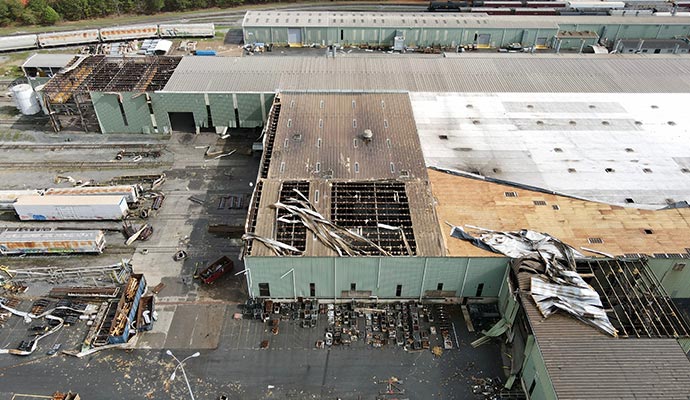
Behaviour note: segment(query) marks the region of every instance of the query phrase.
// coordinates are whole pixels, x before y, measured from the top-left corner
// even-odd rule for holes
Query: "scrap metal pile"
[[[576,259],[585,259],[584,255],[568,245],[549,235],[528,230],[523,230],[516,232],[501,232],[469,226],[468,227],[481,233],[479,237],[472,236],[460,227],[452,226],[451,236],[459,239],[466,240],[483,249],[508,256],[515,259],[516,273],[529,273],[531,296],[540,312],[546,318],[560,310],[612,336],[617,336],[617,331],[611,323],[604,309],[600,296],[576,271]]]
[[[315,299],[299,299],[295,302],[276,302],[269,300],[250,300],[241,306],[243,318],[260,320],[267,324],[273,335],[279,335],[281,323],[292,321],[307,329],[323,327],[324,331],[323,338],[316,341],[315,348],[325,348],[333,346],[348,346],[358,342],[374,348],[379,348],[389,345],[397,345],[408,351],[451,349],[454,347],[452,336],[452,326],[449,313],[443,304],[422,304],[416,301],[376,304],[353,302],[337,304],[321,304]],[[270,343],[265,340],[261,347],[267,347]]]

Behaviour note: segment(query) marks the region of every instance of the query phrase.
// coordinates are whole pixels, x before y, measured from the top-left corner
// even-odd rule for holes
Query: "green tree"
[[[24,7],[20,0],[2,0],[7,5],[8,13],[9,18],[13,21],[19,20],[24,10]]]
[[[39,16],[40,21],[42,25],[53,25],[60,20],[60,16],[51,6],[47,6],[44,8]]]
[[[145,13],[152,14],[159,12],[163,8],[165,4],[164,0],[143,0],[144,4],[143,8]]]
[[[88,0],[57,0],[53,5],[53,7],[64,19],[74,21],[83,19],[87,18],[86,11],[88,7]]]
[[[32,10],[27,8],[21,14],[18,20],[23,24],[26,25],[35,25],[38,23],[38,19],[36,15]]]

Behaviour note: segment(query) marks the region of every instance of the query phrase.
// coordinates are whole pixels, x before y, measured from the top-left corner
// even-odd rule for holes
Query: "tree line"
[[[159,12],[192,10],[216,7],[223,8],[236,6],[247,3],[266,3],[270,0],[27,0],[23,4],[22,0],[0,0],[0,26],[21,25],[53,25],[61,20],[73,21],[127,14],[154,14]]]

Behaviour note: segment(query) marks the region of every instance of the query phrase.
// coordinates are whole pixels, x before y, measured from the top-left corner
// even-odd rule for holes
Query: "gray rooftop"
[[[465,54],[451,58],[438,58],[392,55],[381,57],[343,57],[334,59],[303,57],[184,57],[162,91],[169,92],[209,93],[214,92],[274,92],[280,90],[320,91],[329,90],[437,92],[536,92],[597,93],[690,93],[690,58],[673,55],[574,55],[485,54]]]
[[[22,65],[23,68],[33,68],[46,67],[61,68],[67,65],[75,56],[74,54],[67,54],[45,53],[38,53],[40,54],[35,54],[29,57]]]
[[[530,28],[557,29],[556,23],[550,18],[517,19],[512,16],[494,16],[490,17],[485,14],[419,13],[373,13],[351,12],[309,12],[263,11],[248,11],[243,21],[243,27],[385,27],[394,28],[413,27],[436,28]]]
[[[481,13],[414,13],[314,12],[287,11],[246,11],[242,27],[347,27],[376,28],[380,27],[411,28],[417,27],[424,28],[532,28],[555,29],[560,25],[622,24],[631,25],[690,25],[690,17],[665,17],[647,16],[643,17],[627,16],[550,16],[546,18],[542,16],[505,16],[489,15]]]

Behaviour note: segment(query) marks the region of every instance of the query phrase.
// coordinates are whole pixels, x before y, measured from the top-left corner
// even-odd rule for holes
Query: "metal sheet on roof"
[[[389,55],[382,57],[344,57],[335,59],[296,57],[218,57],[212,58],[184,57],[162,91],[169,92],[211,93],[216,92],[269,92],[293,90],[309,91],[348,90],[373,92],[380,91],[443,92],[486,92],[647,93],[690,93],[690,58],[673,55],[593,55],[589,56],[547,54],[543,55],[515,54],[508,57],[501,54],[464,54],[455,58],[434,58],[403,55]]]
[[[38,53],[40,54],[35,54],[29,57],[22,65],[23,68],[54,67],[61,68],[67,65],[76,55],[69,54]]]
[[[688,94],[661,94],[561,93],[489,93],[479,94],[411,93],[411,100],[427,166],[458,170],[604,202],[632,206],[664,207],[669,202],[690,200],[690,140],[686,133],[690,124],[690,116],[684,110],[690,99]],[[634,65],[621,66],[619,73],[632,77]],[[644,81],[633,79],[643,91],[648,86]],[[599,76],[606,86],[605,76]],[[656,74],[666,73],[661,69]]]
[[[521,299],[546,366],[550,378],[559,400],[612,398],[619,399],[677,399],[686,398],[690,392],[690,362],[676,339],[618,339],[610,337],[566,315],[556,314],[544,320],[527,293],[523,293]]]
[[[434,28],[451,29],[494,28],[498,29],[509,28],[525,29],[529,28],[550,29],[557,29],[556,23],[550,18],[517,19],[512,17],[490,16],[483,14],[422,13],[373,13],[351,12],[310,12],[288,11],[248,11],[245,15],[242,27],[339,27],[346,28],[350,27],[369,28]]]

